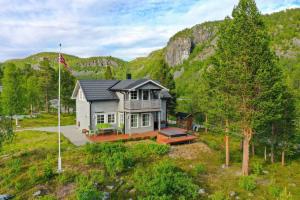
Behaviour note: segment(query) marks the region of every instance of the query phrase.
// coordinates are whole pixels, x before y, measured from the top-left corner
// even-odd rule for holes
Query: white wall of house
[[[153,112],[147,112],[143,113],[126,113],[126,116],[125,133],[141,133],[151,131],[155,130],[154,129],[154,117]],[[138,119],[137,122],[137,127],[132,127],[131,124],[131,119],[132,115],[136,115]],[[147,125],[143,125],[143,115],[145,115],[146,113],[149,117],[149,122]]]
[[[90,104],[86,99],[81,89],[79,89],[76,99],[76,124],[80,130],[85,129],[89,129],[90,119],[89,111],[90,109]]]

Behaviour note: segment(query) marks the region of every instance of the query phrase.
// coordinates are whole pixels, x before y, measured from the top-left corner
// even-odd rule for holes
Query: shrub
[[[228,199],[222,191],[218,191],[213,194],[209,196],[209,199],[212,200],[227,200]]]
[[[76,194],[76,199],[79,200],[95,200],[102,199],[103,194],[99,191],[97,189],[94,185],[89,179],[89,177],[81,175],[81,176],[78,177],[76,181],[77,185]]]
[[[38,180],[37,167],[35,166],[33,166],[29,168],[28,171],[30,181],[32,184],[36,182]]]
[[[194,184],[191,178],[185,173],[178,168],[173,164],[167,161],[163,161],[152,166],[147,169],[140,169],[135,171],[134,176],[135,188],[139,191],[146,196],[160,197],[164,197],[164,199],[196,199],[197,195],[198,186]],[[156,197],[151,199],[157,199]]]
[[[105,179],[105,175],[104,171],[100,170],[102,171],[94,170],[92,170],[89,172],[90,176],[90,181],[94,183],[100,184],[104,183]]]
[[[101,158],[101,159],[104,164],[107,171],[111,176],[115,176],[116,174],[121,172],[125,170],[127,168],[133,166],[133,161],[132,154],[128,152],[117,152],[119,153],[108,154],[104,154]]]
[[[100,153],[111,154],[119,152],[123,152],[126,151],[126,148],[123,143],[103,143],[99,144],[95,143],[90,143],[85,146],[86,152],[90,153],[91,154],[96,154]]]
[[[294,199],[290,193],[288,192],[286,188],[284,188],[284,190],[280,193],[279,198],[278,200],[293,200]]]
[[[9,162],[8,163],[8,167],[10,170],[10,174],[13,175],[17,175],[21,170],[21,160],[19,159],[14,159]]]
[[[133,154],[134,154],[136,158],[141,158],[143,159],[153,155],[164,155],[169,152],[170,148],[169,146],[165,145],[158,144],[154,143],[139,143],[135,145],[134,145],[131,150]]]
[[[74,182],[74,181],[76,177],[76,176],[75,172],[71,171],[67,171],[63,172],[63,173],[59,175],[58,180],[59,183],[63,185],[67,184],[68,183]]]
[[[198,164],[194,167],[194,171],[196,175],[202,174],[206,173],[206,167],[202,164]]]
[[[255,176],[242,176],[239,181],[239,186],[243,189],[249,191],[253,191],[256,187]]]
[[[263,166],[261,162],[257,161],[255,162],[253,162],[253,164],[252,168],[253,172],[255,175],[259,175],[262,174],[263,170]]]
[[[273,196],[274,197],[278,197],[282,191],[281,187],[277,186],[273,183],[271,184],[270,184],[268,188],[269,194]]]
[[[54,175],[54,170],[53,172],[51,161],[49,156],[47,156],[47,158],[44,164],[43,171],[43,176],[46,180],[50,180]]]

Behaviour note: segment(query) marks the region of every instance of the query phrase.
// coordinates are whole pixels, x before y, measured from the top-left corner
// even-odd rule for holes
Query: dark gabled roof
[[[162,90],[161,93],[161,98],[164,99],[168,99],[172,98],[172,97],[168,91],[166,90]]]
[[[119,82],[120,81],[114,80],[79,80],[79,83],[82,89],[86,99],[89,101],[98,100],[118,100],[118,98],[115,93],[109,90],[109,88],[110,88]]]
[[[131,80],[122,80],[118,83],[109,89],[114,90],[128,90],[135,87],[136,86],[137,86],[149,80],[150,79],[145,79],[133,80],[129,79]]]

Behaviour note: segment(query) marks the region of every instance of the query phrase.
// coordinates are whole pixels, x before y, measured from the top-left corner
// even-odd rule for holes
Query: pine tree
[[[249,171],[249,145],[253,135],[257,116],[266,111],[258,109],[259,105],[268,104],[272,101],[275,94],[281,91],[280,86],[278,90],[271,85],[281,79],[280,74],[275,65],[276,60],[269,47],[270,41],[260,13],[257,8],[254,0],[240,0],[238,5],[234,9],[232,13],[232,18],[226,18],[220,30],[219,39],[217,45],[213,74],[218,75],[215,82],[216,86],[217,94],[225,99],[223,109],[227,113],[226,109],[233,110],[235,114],[234,118],[234,122],[239,129],[243,138],[243,152],[242,175],[248,175]],[[270,117],[275,121],[276,116],[270,113]],[[268,71],[271,68],[275,68],[269,74]],[[276,76],[272,80],[272,75]]]
[[[11,117],[14,115],[23,113],[25,105],[25,97],[24,90],[22,82],[23,80],[21,76],[21,70],[18,68],[13,64],[7,64],[4,69],[4,75],[2,80],[3,86],[3,90],[1,96],[3,112],[4,115]]]
[[[112,70],[110,66],[107,66],[106,69],[104,76],[106,80],[110,80],[114,79],[113,76]]]
[[[61,72],[61,101],[64,106],[65,106],[65,111],[66,109],[69,113],[69,108],[72,107],[74,108],[75,105],[75,101],[70,98],[72,94],[75,84],[75,77],[70,73],[71,72],[65,69],[62,69]]]

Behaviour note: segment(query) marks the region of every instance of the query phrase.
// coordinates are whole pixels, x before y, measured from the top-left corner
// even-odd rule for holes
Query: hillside
[[[131,71],[134,77],[139,77],[150,76],[159,68],[160,64],[166,63],[171,66],[173,75],[175,79],[178,96],[188,96],[192,92],[193,85],[198,78],[202,67],[210,64],[210,58],[214,53],[214,48],[216,44],[218,33],[218,28],[222,21],[217,21],[215,22],[208,22],[196,25],[191,28],[185,29],[175,34],[168,42],[166,47],[158,51],[152,52],[149,56],[135,59],[129,63]],[[292,86],[297,83],[296,74],[299,75],[300,69],[300,9],[292,9],[284,11],[264,16],[265,23],[269,31],[271,37],[273,50],[279,58],[279,62],[283,69],[287,78],[288,83]]]
[[[104,66],[112,66],[116,77],[123,80],[127,71],[131,71],[133,78],[150,77],[155,78],[157,73],[162,65],[167,64],[171,67],[171,71],[175,79],[178,97],[188,97],[193,90],[194,85],[197,81],[203,67],[204,66],[210,65],[210,58],[214,53],[214,49],[217,41],[218,33],[218,28],[223,21],[216,21],[214,22],[206,22],[183,30],[177,33],[169,39],[166,47],[152,52],[146,57],[137,58],[132,61],[128,62],[122,60],[114,57],[104,57],[100,56],[96,57],[85,58],[64,54],[67,61],[74,74],[77,78],[86,78],[90,79],[99,78],[103,78]],[[287,82],[293,89],[298,90],[300,86],[298,78],[300,75],[300,9],[299,8],[279,12],[264,16],[265,23],[269,31],[272,47],[274,51],[279,58],[279,62],[285,74]],[[9,60],[5,62],[13,62],[21,66],[27,63],[32,64],[32,67],[38,69],[40,60],[49,59],[52,65],[56,66],[57,53],[44,52],[35,54],[23,59]]]
[[[104,67],[111,66],[116,74],[117,77],[121,76],[121,72],[126,68],[127,62],[117,58],[109,56],[101,56],[85,58],[81,58],[73,55],[63,54],[63,55],[72,71],[73,75],[79,78],[87,78],[91,79],[103,77]],[[57,61],[58,53],[54,52],[41,52],[22,59],[15,59],[5,61],[14,63],[18,66],[22,67],[26,64],[30,64],[35,69],[39,69],[40,62],[46,59],[50,62],[51,66],[57,67]]]

